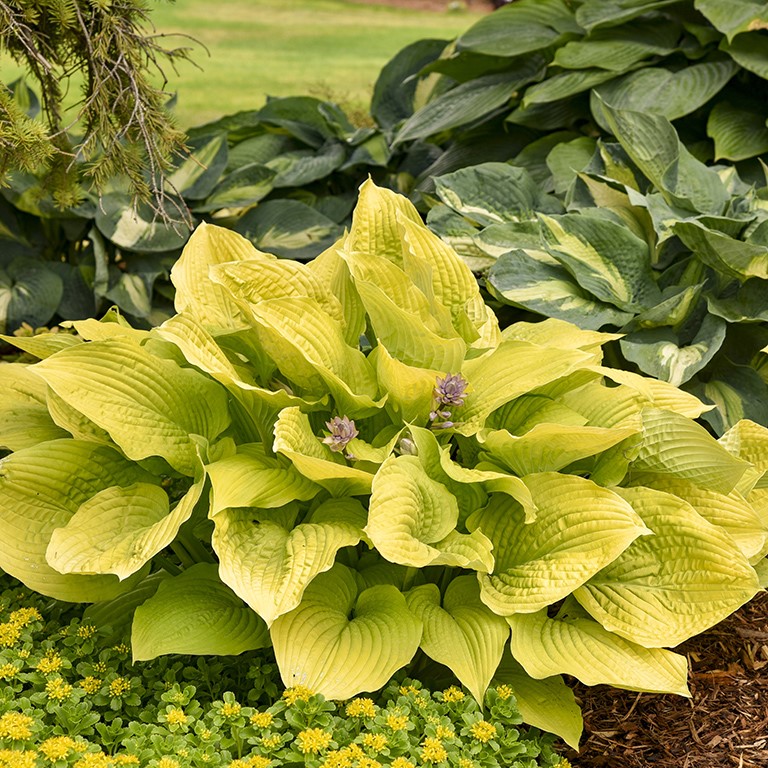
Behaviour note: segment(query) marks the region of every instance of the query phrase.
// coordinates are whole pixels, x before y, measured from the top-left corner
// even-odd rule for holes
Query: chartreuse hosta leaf
[[[455,429],[461,434],[469,436],[475,434],[483,427],[488,416],[499,407],[519,396],[569,374],[591,363],[591,354],[577,350],[560,350],[541,346],[524,341],[508,340],[501,343],[492,353],[466,361],[460,371],[469,384],[465,405],[457,409],[454,415],[457,423]],[[488,382],[495,382],[491,388]]]
[[[531,614],[518,614],[507,618],[512,629],[511,651],[531,677],[541,679],[560,674],[572,675],[587,685],[608,684],[629,690],[690,695],[687,685],[687,657],[664,649],[643,647],[607,631],[592,619],[579,617],[548,619],[546,609]]]
[[[338,562],[331,570],[316,577],[306,590],[301,603],[296,609],[278,618],[271,627],[271,636],[283,683],[288,687],[300,684],[331,699],[346,699],[364,691],[375,691],[384,685],[396,670],[408,663],[417,651],[422,635],[422,622],[408,609],[404,595],[393,585],[378,585],[359,591],[353,572]]]
[[[0,567],[32,589],[58,599],[73,602],[91,602],[110,599],[133,585],[133,579],[121,584],[115,575],[61,574],[49,565],[46,559],[46,550],[54,530],[65,526],[83,505],[106,489],[130,487],[137,483],[154,483],[153,477],[110,447],[93,442],[60,439],[45,442],[19,451],[0,461],[0,532],[3,542],[0,552]]]
[[[744,556],[753,564],[764,555],[768,546],[768,521],[764,521],[742,494],[735,490],[728,494],[724,494],[702,488],[689,481],[667,475],[639,474],[633,473],[632,484],[651,488],[673,494],[687,502],[706,520],[729,534]]]
[[[361,527],[365,524],[365,511],[360,503],[351,499],[337,499],[326,502],[317,522],[308,522],[286,527],[277,515],[268,510],[248,509],[227,509],[216,515],[212,542],[220,561],[219,575],[226,584],[247,603],[271,626],[275,619],[297,607],[307,586],[317,574],[331,569],[339,548],[356,545],[362,537]],[[334,508],[339,511],[334,520]]]
[[[134,661],[147,660],[166,654],[236,655],[248,650],[268,647],[270,643],[268,630],[264,622],[229,589],[219,578],[216,564],[198,563],[185,570],[179,575],[161,582],[155,594],[136,609],[132,626],[131,643]]]
[[[53,532],[46,553],[49,564],[61,573],[104,574],[113,573],[123,580],[137,571],[174,540],[182,524],[189,519],[202,492],[203,479],[196,482],[170,511],[168,497],[163,489],[154,484],[136,483],[126,487],[110,487],[98,493],[84,503],[66,524]]]
[[[573,594],[579,601],[607,630],[648,648],[674,646],[716,624],[754,596],[759,589],[757,576],[731,537],[722,529],[706,521],[690,504],[674,495],[644,487],[616,489],[616,493],[629,502],[654,535],[639,539]]]
[[[0,339],[40,359],[44,359],[57,352],[82,343],[81,339],[71,334],[50,332],[28,337],[19,337],[0,334]]]
[[[349,465],[340,453],[331,451],[312,430],[308,416],[300,411],[298,407],[283,408],[280,413],[274,428],[275,439],[273,447],[274,451],[283,455],[290,459],[298,471],[304,478],[321,486],[336,496],[349,495],[365,495],[370,493],[374,475]]]
[[[705,429],[689,419],[669,411],[648,408],[642,411],[643,439],[639,452],[632,464],[634,469],[673,476],[688,480],[701,487],[728,495],[751,467],[750,463],[734,456],[715,440]]]
[[[441,604],[440,589],[434,584],[426,584],[413,588],[405,597],[412,613],[420,618],[424,626],[421,648],[432,659],[450,668],[462,684],[466,686],[478,702],[483,701],[486,690],[498,666],[509,635],[509,628],[504,618],[497,615],[480,602],[480,589],[476,578],[470,574],[453,579],[447,588]]]
[[[68,433],[58,426],[52,419],[46,406],[47,385],[25,365],[14,363],[7,363],[0,366],[0,389],[4,393],[0,407],[0,446],[9,450],[16,451],[50,440],[67,437]]]
[[[154,356],[141,347],[120,338],[80,345],[63,351],[35,365],[33,369],[60,398],[106,432],[130,459],[139,460],[159,455],[180,472],[193,477],[198,458],[190,435],[199,435],[212,442],[230,423],[225,390],[193,369],[183,369],[172,361]]]
[[[482,601],[500,615],[535,612],[565,597],[620,555],[637,537],[650,532],[629,504],[615,493],[583,478],[555,473],[527,475],[523,480],[530,490],[537,509],[536,520],[526,523],[522,508],[509,495],[495,494],[487,507],[473,514],[467,522],[470,529],[482,531],[492,541],[495,564],[492,573],[479,575]]]
[[[756,488],[768,488],[768,431],[766,427],[744,418],[719,438],[718,443],[724,447],[728,452],[739,459],[750,462],[754,466],[753,479]]]
[[[391,562],[418,568],[430,565],[447,565],[467,568],[488,573],[493,567],[492,544],[481,531],[465,534],[455,530],[460,515],[457,500],[444,484],[429,478],[417,457],[404,455],[387,459],[381,466],[374,479],[369,507],[368,522],[364,530],[380,554]]]
[[[211,481],[212,488],[210,513],[213,517],[222,510],[232,507],[250,507],[273,508],[282,506],[293,500],[310,500],[320,491],[319,486],[304,477],[289,462],[267,455],[263,444],[253,443],[238,446],[236,455],[225,458],[208,465],[206,471]]]
[[[177,312],[188,312],[208,328],[221,329],[234,329],[246,327],[237,305],[228,291],[210,280],[209,271],[214,264],[264,258],[247,239],[231,230],[203,223],[196,228],[187,242],[181,256],[171,269],[171,280],[176,290],[174,305]]]
[[[573,691],[566,684],[561,676],[557,675],[538,680],[531,677],[511,655],[507,647],[494,677],[495,683],[504,685],[511,689],[524,722],[545,731],[558,735],[570,746],[577,750],[583,730],[583,720],[580,707],[576,702]]]

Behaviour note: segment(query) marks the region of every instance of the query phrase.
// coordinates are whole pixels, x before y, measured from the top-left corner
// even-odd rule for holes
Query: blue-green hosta
[[[151,331],[132,330],[117,315],[74,323],[78,336],[51,335],[16,341],[41,362],[0,367],[3,392],[0,442],[13,452],[0,462],[0,566],[31,588],[61,600],[94,602],[89,619],[130,629],[135,660],[170,653],[230,654],[272,645],[286,686],[301,684],[335,700],[378,688],[413,659],[427,675],[429,660],[449,669],[480,700],[494,676],[513,686],[525,718],[576,743],[580,732],[578,709],[560,674],[636,690],[686,693],[686,658],[668,649],[725,617],[757,593],[768,543],[768,429],[743,421],[718,442],[693,421],[707,406],[672,385],[602,366],[601,344],[615,337],[555,320],[500,329],[465,262],[423,225],[407,200],[366,182],[349,233],[308,265],[264,255],[236,233],[209,225],[197,229],[173,270],[177,315]]]

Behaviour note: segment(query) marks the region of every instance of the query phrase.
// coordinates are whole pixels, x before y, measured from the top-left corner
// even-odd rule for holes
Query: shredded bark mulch
[[[688,657],[690,667],[689,682],[692,698],[622,691],[603,686],[588,687],[578,684],[574,687],[585,718],[585,736],[580,752],[566,754],[574,768],[764,768],[768,765],[768,594],[761,594],[725,621],[675,649]]]

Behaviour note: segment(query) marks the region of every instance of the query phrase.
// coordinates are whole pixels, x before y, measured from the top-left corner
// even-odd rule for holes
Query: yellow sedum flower
[[[82,639],[87,639],[92,637],[97,634],[97,628],[93,625],[87,624],[83,624],[78,627],[77,632],[77,636]]]
[[[13,678],[20,670],[13,664],[9,663],[4,665],[0,666],[0,680],[7,680]]]
[[[282,737],[278,734],[271,734],[273,735],[266,736],[261,739],[261,743],[264,748],[269,749],[273,749],[279,746],[282,742]]]
[[[112,647],[112,650],[122,654],[126,654],[130,653],[130,648],[126,643],[121,643]]]
[[[358,760],[358,768],[381,768],[381,763],[370,757],[364,756]]]
[[[72,690],[72,686],[64,681],[61,677],[58,677],[47,681],[45,689],[48,699],[56,701],[62,701],[70,696]]]
[[[473,761],[467,758],[461,758],[459,761],[459,768],[475,768],[475,765]]]
[[[360,746],[356,743],[352,743],[345,748],[344,751],[350,758],[353,762],[358,761],[364,758],[365,754]]]
[[[21,608],[12,612],[9,617],[9,623],[14,624],[19,627],[25,627],[35,620],[41,620],[42,616],[38,609],[34,608]]]
[[[569,760],[565,758],[561,758],[561,759],[556,768],[572,768],[571,764]]]
[[[245,761],[248,768],[268,768],[268,767],[272,761],[268,758],[263,756],[257,755],[253,755]]]
[[[100,674],[105,674],[107,671],[107,667],[106,662],[100,661],[93,665],[94,671]]]
[[[93,694],[99,691],[102,683],[102,680],[93,676],[87,676],[79,682],[79,686],[88,694]]]
[[[33,725],[34,721],[32,717],[18,712],[5,712],[0,718],[0,738],[6,738],[12,740],[24,740],[30,738],[32,734],[31,726]]]
[[[9,647],[15,645],[21,637],[21,627],[13,623],[8,622],[6,623],[0,623],[0,647]]]
[[[167,756],[163,756],[157,763],[157,768],[180,768],[179,762],[175,759],[171,757]]]
[[[471,725],[469,731],[475,739],[485,744],[497,735],[497,730],[495,725],[484,720],[481,720]]]
[[[450,703],[462,701],[465,697],[464,691],[455,686],[451,686],[443,692],[443,700]]]
[[[241,705],[236,702],[223,702],[221,709],[221,713],[224,717],[231,718],[237,717],[241,711]]]
[[[251,725],[261,728],[267,728],[271,726],[273,721],[273,715],[269,712],[256,712],[250,718]]]
[[[451,728],[447,726],[442,725],[438,725],[436,729],[436,737],[440,739],[451,739],[455,737],[455,731]]]
[[[389,714],[386,719],[386,724],[391,730],[395,731],[406,730],[409,721],[406,715]]]
[[[513,694],[513,690],[508,684],[502,684],[496,687],[496,691],[499,699],[506,700],[510,698]]]
[[[136,755],[130,754],[118,754],[113,756],[113,761],[118,765],[139,765],[139,759]]]
[[[413,685],[406,686],[400,686],[399,691],[401,695],[406,695],[413,694],[417,695],[420,692],[418,688]]]
[[[285,690],[282,697],[289,705],[293,705],[297,700],[307,701],[312,697],[313,693],[310,689],[302,685],[299,685],[292,687]]]
[[[43,674],[49,674],[60,671],[62,665],[62,661],[61,657],[58,653],[51,651],[46,654],[37,664],[36,669]]]
[[[385,748],[388,744],[388,739],[384,734],[378,733],[365,733],[362,738],[362,742],[364,746],[377,752],[379,752]]]
[[[333,750],[327,754],[323,763],[324,768],[351,768],[352,764],[352,760],[346,750]]]
[[[357,698],[348,703],[345,710],[348,717],[362,717],[373,718],[376,713],[376,707],[373,701],[369,698]]]
[[[35,768],[37,757],[37,752],[30,750],[22,750],[20,751],[0,749],[0,768]]]
[[[401,756],[394,759],[391,764],[391,768],[417,768],[412,762]]]
[[[166,722],[171,725],[185,725],[188,721],[187,716],[181,708],[173,708],[165,714],[165,718]]]
[[[27,649],[22,649],[18,651],[18,657],[22,659],[27,659],[30,655],[30,651]]]
[[[311,728],[300,731],[295,741],[300,752],[304,754],[317,754],[328,747],[332,738],[331,734],[320,728]]]
[[[439,763],[444,762],[447,758],[447,752],[439,739],[431,737],[427,737],[422,746],[421,758],[423,763]]]
[[[109,683],[109,694],[113,697],[120,697],[130,692],[132,685],[130,679],[123,677],[117,677]]]
[[[73,739],[67,736],[57,736],[46,739],[39,746],[39,750],[49,762],[54,762],[64,758],[74,749],[75,743]]]
[[[74,768],[109,768],[110,764],[110,757],[100,750],[99,752],[90,752],[86,753],[74,764]]]

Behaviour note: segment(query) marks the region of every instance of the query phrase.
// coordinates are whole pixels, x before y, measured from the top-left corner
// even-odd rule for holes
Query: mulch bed
[[[768,594],[761,594],[726,621],[675,649],[688,657],[690,666],[689,685],[693,699],[669,695],[641,694],[597,686],[591,688],[578,684],[574,687],[585,717],[585,738],[580,752],[566,754],[574,768],[764,768],[768,765]]]

